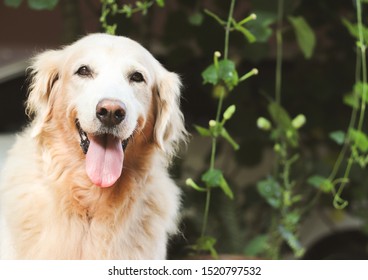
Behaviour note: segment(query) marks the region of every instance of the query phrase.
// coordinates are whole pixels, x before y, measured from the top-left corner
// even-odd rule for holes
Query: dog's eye
[[[130,79],[130,81],[138,83],[144,82],[145,81],[143,76],[142,74],[138,72],[133,72],[135,73],[131,74]]]
[[[85,66],[81,66],[76,72],[77,75],[84,77],[90,77],[92,76],[92,72],[90,68],[89,67],[84,65]]]

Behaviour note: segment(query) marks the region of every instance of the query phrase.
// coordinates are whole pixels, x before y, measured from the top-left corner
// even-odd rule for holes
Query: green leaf
[[[349,21],[343,18],[342,21],[343,25],[347,28],[351,36],[352,36],[357,40],[359,40],[359,31],[358,24],[353,24],[349,22]],[[364,43],[368,43],[368,28],[362,26],[363,32]]]
[[[236,72],[235,64],[233,61],[229,60],[223,60],[219,61],[219,71],[218,75],[220,80],[224,81],[228,88],[231,90],[238,84],[238,79],[239,81],[237,70]]]
[[[208,187],[219,187],[220,185],[221,178],[223,177],[222,171],[217,169],[209,169],[208,171],[203,174],[201,178],[203,182],[205,182]]]
[[[282,191],[280,186],[278,182],[271,177],[268,178],[268,179],[261,181],[257,183],[257,189],[261,196],[266,199],[266,200],[272,207],[277,209],[280,208],[282,201]]]
[[[156,4],[160,7],[164,7],[165,5],[165,0],[156,0]]]
[[[214,85],[218,84],[219,82],[219,78],[218,71],[215,66],[214,64],[213,64],[208,67],[202,72],[202,77],[205,85],[207,83]]]
[[[294,211],[287,213],[285,217],[284,216],[284,221],[285,225],[290,226],[294,226],[298,224],[301,218],[301,216],[299,212],[295,210],[296,211]]]
[[[364,100],[367,104],[368,102],[368,85],[367,83],[357,82],[354,86],[352,91],[343,96],[344,105],[345,104],[354,108],[357,109],[360,107],[360,100]]]
[[[195,245],[191,246],[191,248],[199,252],[202,251],[208,251],[214,259],[218,259],[218,254],[215,248],[216,240],[216,239],[210,236],[204,236],[199,238],[198,238]]]
[[[189,16],[189,20],[188,18],[190,24],[194,26],[198,26],[202,25],[204,18],[202,13],[198,12],[195,13]]]
[[[281,106],[275,102],[271,102],[268,107],[268,110],[273,120],[277,125],[278,129],[274,131],[274,137],[276,138],[282,136],[286,138],[291,146],[293,147],[297,147],[299,135],[295,127],[293,127],[291,118],[290,117],[287,111]]]
[[[202,72],[202,77],[204,81],[204,84],[209,83],[213,85],[218,85],[221,81],[225,83],[229,90],[231,90],[238,84],[239,80],[238,74],[235,67],[235,63],[233,61],[229,60],[222,60],[218,62],[218,70],[217,67],[213,64],[211,65]]]
[[[350,137],[353,142],[361,152],[365,153],[368,152],[368,138],[366,134],[364,132],[353,129],[350,129],[349,132]]]
[[[342,17],[342,22],[343,24],[347,29],[351,36],[352,36],[356,39],[359,39],[359,34],[357,25],[354,24],[349,22],[347,19],[343,18]]]
[[[236,142],[230,135],[224,127],[221,130],[220,134],[224,139],[228,141],[229,144],[231,144],[234,150],[238,150],[239,149],[239,145]]]
[[[343,100],[344,104],[356,109],[360,108],[359,107],[359,99],[357,98],[356,97],[354,93],[352,93],[344,95]]]
[[[278,230],[280,234],[287,243],[293,250],[295,255],[298,257],[302,256],[303,255],[305,250],[304,249],[298,239],[296,235],[292,232],[285,228],[284,226],[280,225],[279,224]]]
[[[233,199],[234,199],[234,195],[232,191],[225,178],[222,176],[220,179],[220,187],[228,198]]]
[[[201,178],[203,182],[205,182],[208,187],[220,187],[227,196],[231,199],[233,199],[234,195],[229,186],[223,175],[221,170],[215,169],[211,169],[209,170],[203,174]]]
[[[362,100],[364,99],[367,104],[368,102],[368,85],[367,83],[357,82],[354,86],[354,93],[358,95]]]
[[[294,195],[291,199],[291,203],[293,204],[298,202],[302,200],[303,196],[302,198],[302,195]]]
[[[289,190],[284,190],[282,194],[283,198],[283,205],[287,207],[290,207],[292,205],[291,198],[291,191]]]
[[[359,164],[362,169],[364,169],[368,163],[368,156],[365,154],[360,154],[357,147],[356,146],[352,146],[351,148],[352,152],[352,157],[354,161],[355,162]]]
[[[263,235],[259,235],[252,239],[250,241],[247,245],[244,250],[244,254],[247,256],[257,256],[264,252],[267,248],[269,240],[268,235],[262,234]]]
[[[194,126],[198,133],[202,136],[212,136],[212,135],[210,130],[200,126],[196,125],[194,125]]]
[[[53,10],[57,4],[58,4],[59,0],[28,0],[28,4],[31,9],[38,10]]]
[[[18,8],[21,4],[23,0],[4,0],[4,4],[9,7],[16,8]]]
[[[334,184],[328,179],[324,177],[317,175],[313,176],[311,176],[307,181],[309,184],[326,193],[328,193],[332,191],[334,187]]]
[[[273,32],[272,28],[270,28],[270,25],[274,23],[277,19],[277,14],[272,12],[262,11],[260,10],[255,12],[257,16],[257,19],[253,21],[248,22],[247,25],[248,29],[255,37],[257,42],[267,42],[268,40],[271,36]]]
[[[122,9],[122,13],[125,14],[126,17],[129,18],[131,17],[133,13],[133,9],[131,5],[129,4],[124,4],[124,5]]]
[[[288,113],[283,107],[279,105],[275,102],[271,102],[268,107],[268,110],[274,122],[280,127],[284,130],[286,131],[292,128],[293,128],[291,119]]]
[[[329,134],[330,139],[331,139],[337,143],[337,144],[341,145],[345,142],[345,138],[346,136],[345,132],[341,131],[334,131]]]
[[[312,55],[315,47],[316,41],[315,35],[313,31],[309,25],[303,17],[299,16],[300,17],[295,17],[289,16],[288,18],[294,29],[297,39],[298,44],[304,55],[307,59],[311,58]]]

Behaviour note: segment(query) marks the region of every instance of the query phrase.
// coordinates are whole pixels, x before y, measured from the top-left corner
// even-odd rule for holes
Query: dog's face
[[[135,135],[142,132],[147,126],[151,127],[153,140],[160,149],[171,155],[176,145],[184,136],[185,132],[182,115],[179,108],[180,82],[176,74],[169,72],[160,65],[147,50],[137,43],[127,38],[102,34],[92,34],[61,50],[49,51],[37,56],[32,67],[33,77],[30,94],[27,103],[28,111],[35,115],[33,137],[42,137],[42,133],[46,126],[53,122],[57,113],[65,115],[65,122],[77,143],[80,141],[85,154],[86,172],[93,183],[102,187],[112,186],[120,176],[123,168],[124,160],[124,148]]]

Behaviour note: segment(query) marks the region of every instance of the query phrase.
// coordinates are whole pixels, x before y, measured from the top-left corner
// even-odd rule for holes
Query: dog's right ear
[[[52,105],[50,101],[50,97],[56,83],[59,78],[59,71],[61,54],[62,50],[49,50],[37,55],[32,61],[30,68],[31,82],[30,80],[29,94],[26,103],[26,114],[34,119],[34,129],[32,132],[33,137],[37,136],[42,130],[43,124],[50,119],[52,110]]]

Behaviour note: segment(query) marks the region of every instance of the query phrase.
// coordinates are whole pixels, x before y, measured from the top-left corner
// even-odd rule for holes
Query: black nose
[[[103,124],[110,127],[113,126],[120,124],[124,119],[126,115],[126,108],[125,104],[120,101],[111,99],[103,99],[97,104],[96,109],[96,115],[97,117],[101,122]]]

